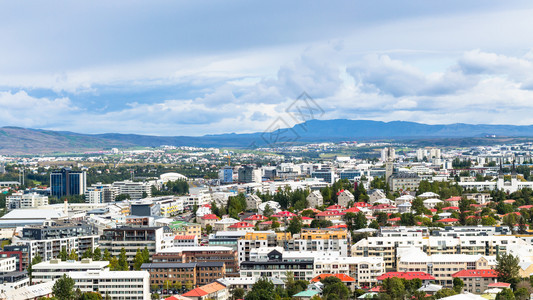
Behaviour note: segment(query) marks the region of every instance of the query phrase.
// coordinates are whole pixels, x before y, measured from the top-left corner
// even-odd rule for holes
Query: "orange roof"
[[[334,225],[326,228],[336,229],[341,228],[347,228],[347,225],[345,224],[337,224],[339,225]]]
[[[192,240],[196,238],[196,236],[194,235],[176,235],[174,238],[174,240]]]
[[[311,279],[312,284],[314,282],[318,282],[325,278],[333,276],[338,278],[343,282],[355,282],[355,279],[345,274],[321,274]]]
[[[437,220],[437,222],[444,223],[449,223],[458,222],[459,220],[455,218],[444,218],[446,219]]]
[[[211,294],[226,288],[225,286],[217,282],[213,282],[213,283],[208,284],[194,289],[182,295],[182,296],[189,297],[200,297]]]
[[[446,201],[452,202],[453,201],[460,201],[461,199],[461,197],[459,196],[453,196],[455,197],[451,197],[445,200]]]

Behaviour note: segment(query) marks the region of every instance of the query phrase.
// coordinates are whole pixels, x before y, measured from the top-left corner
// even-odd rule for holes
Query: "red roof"
[[[343,210],[347,209],[343,206],[339,205],[332,205],[326,208],[328,210]]]
[[[429,211],[433,213],[438,211],[439,210],[432,208],[434,209],[429,209]]]
[[[246,222],[239,222],[237,223],[236,223],[228,227],[229,228],[250,228],[255,226],[251,224]]]
[[[310,210],[316,213],[320,212],[322,211],[315,208],[307,208],[301,211],[301,212]]]
[[[372,287],[369,291],[370,292],[381,292],[381,286],[376,286]]]
[[[360,209],[354,206],[355,207],[352,207],[343,211],[345,213],[351,212],[354,213],[360,212]]]
[[[437,222],[444,223],[449,223],[458,222],[459,220],[455,218],[444,218],[446,219],[437,220]]]
[[[529,209],[533,208],[533,205],[522,205],[524,206],[520,206],[517,208],[522,209]]]
[[[369,203],[363,202],[356,202],[355,204],[354,202],[354,207],[370,207],[373,206]]]
[[[338,278],[343,282],[355,282],[355,279],[345,274],[321,274],[311,279],[310,283],[317,282],[318,282],[323,279],[333,276]]]
[[[341,216],[346,214],[344,213],[339,211],[333,210],[328,210],[316,214],[316,216]]]
[[[451,197],[445,200],[446,201],[451,202],[456,201],[460,201],[461,199],[461,197],[459,196],[453,196],[455,197]]]
[[[453,206],[449,206],[451,207],[445,207],[441,209],[443,210],[459,210],[459,207]]]
[[[493,278],[497,278],[498,276],[498,272],[492,269],[481,269],[479,270],[462,270],[458,272],[453,274],[452,277],[472,277]]]
[[[201,219],[206,220],[217,220],[219,219],[218,216],[217,216],[214,214],[207,214],[202,217],[201,218]]]
[[[503,203],[510,204],[514,203],[515,202],[517,201],[510,199],[507,200],[504,200]]]
[[[174,238],[174,240],[192,240],[196,238],[196,236],[194,235],[176,235]]]
[[[435,280],[435,277],[427,273],[423,272],[387,272],[377,277],[377,280],[382,280],[393,277],[402,278],[407,280],[411,280],[417,278],[423,280]]]
[[[314,219],[310,217],[306,217],[304,216],[299,218],[301,218],[301,220],[314,220]]]
[[[211,204],[206,204],[202,205],[202,207],[206,207],[211,208]]]
[[[288,211],[281,211],[278,213],[276,214],[282,217],[292,217],[297,215],[293,213]]]
[[[508,288],[512,285],[510,283],[500,282],[493,282],[495,283],[491,283],[487,286],[490,288]]]
[[[401,220],[401,218],[399,217],[395,217],[397,218],[392,218],[387,221],[393,222],[396,222]]]
[[[262,215],[256,214],[254,215],[252,215],[244,219],[244,220],[251,221],[257,221],[264,220],[268,219],[268,218]]]

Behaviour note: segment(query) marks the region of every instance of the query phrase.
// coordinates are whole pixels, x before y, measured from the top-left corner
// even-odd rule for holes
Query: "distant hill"
[[[112,133],[91,135],[68,132],[30,129],[11,127],[0,128],[0,153],[23,154],[82,151],[139,146],[154,147],[162,145],[212,147],[233,147],[237,148],[271,146],[282,145],[290,143],[335,142],[346,140],[404,140],[415,141],[419,140],[426,144],[452,145],[456,140],[459,144],[470,145],[476,143],[483,144],[487,142],[485,136],[505,137],[505,141],[510,141],[508,137],[533,137],[533,126],[495,125],[474,125],[470,124],[430,125],[412,122],[395,121],[389,122],[338,119],[336,120],[311,120],[287,129],[282,129],[272,132],[262,132],[243,134],[230,134],[208,135],[198,137],[188,136],[156,136]]]

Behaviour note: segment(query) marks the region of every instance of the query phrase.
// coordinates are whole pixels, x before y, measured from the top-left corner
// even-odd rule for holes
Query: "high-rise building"
[[[232,183],[233,181],[233,168],[229,166],[226,166],[219,170],[219,179],[221,183]]]
[[[64,196],[75,195],[81,195],[85,193],[86,187],[86,171],[73,171],[69,168],[64,168],[61,170],[55,171],[51,173],[50,178],[51,195],[57,198],[60,198]]]

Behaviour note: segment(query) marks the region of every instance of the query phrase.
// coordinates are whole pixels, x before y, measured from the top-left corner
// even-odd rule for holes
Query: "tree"
[[[290,233],[294,235],[295,234],[300,233],[301,230],[303,225],[301,218],[301,217],[296,216],[294,217],[293,217],[288,226],[287,229]]]
[[[74,287],[75,283],[73,279],[69,277],[65,274],[64,273],[62,277],[61,278],[57,280],[55,284],[53,285],[52,292],[54,296],[61,300],[69,300],[74,299]]]
[[[129,194],[120,194],[115,197],[115,201],[123,201],[128,199],[132,199],[131,198]]]
[[[94,250],[93,255],[93,260],[96,261],[100,261],[102,259],[101,255],[101,251],[99,247],[98,247]]]
[[[33,265],[40,263],[41,261],[42,263],[42,257],[41,257],[38,252],[35,257],[32,260],[30,264],[27,269],[28,274],[30,282],[31,285],[32,281]]]
[[[404,299],[406,295],[406,292],[405,287],[401,279],[396,277],[390,277],[392,278],[387,278],[383,280],[383,283],[381,289],[384,293],[390,295],[392,299]]]
[[[148,249],[146,245],[142,251],[143,264],[144,263],[149,263],[150,261],[150,254]]]
[[[68,259],[71,260],[77,261],[78,259],[78,255],[75,250],[76,249],[72,249],[70,254],[69,255]]]
[[[443,288],[435,293],[435,298],[438,299],[451,296],[456,295],[456,292],[454,290],[446,288]]]
[[[129,268],[127,260],[126,252],[125,248],[121,248],[121,251],[119,255],[118,262],[118,270],[121,271],[125,271],[129,270]]]
[[[160,287],[156,284],[151,284],[153,285],[150,285],[151,290],[154,291],[158,290],[159,288]]]
[[[79,298],[75,299],[78,300],[101,300],[103,299],[102,295],[96,292],[85,292],[81,294]]]
[[[61,261],[65,261],[68,260],[68,253],[66,249],[66,246],[63,246],[60,252],[58,257],[59,257]]]
[[[111,261],[111,255],[108,249],[106,249],[108,248],[104,249],[103,260],[106,261]]]
[[[323,299],[330,300],[338,299],[343,300],[349,299],[351,295],[350,290],[346,286],[346,285],[341,282],[339,278],[332,276],[323,279],[320,281],[324,284],[323,293]]]
[[[273,291],[275,290],[274,285],[270,279],[262,277],[253,284],[251,291],[250,291],[245,295],[244,299],[247,300],[274,300],[275,298]]]
[[[141,266],[144,262],[141,250],[139,249],[138,248],[135,256],[134,259],[134,270],[141,270]]]
[[[183,287],[182,283],[180,282],[182,281],[177,281],[173,283],[173,289],[177,291],[181,291],[181,290]]]
[[[462,279],[457,277],[453,279],[453,290],[458,294],[460,294],[462,291],[464,287],[464,283]]]
[[[423,200],[419,198],[415,198],[412,202],[412,210],[416,212],[417,215],[423,214],[425,212],[425,208],[423,202]]]
[[[503,282],[510,283],[514,283],[519,276],[519,269],[520,271],[519,262],[519,258],[512,255],[512,254],[503,253],[496,256],[497,264],[495,269],[498,273],[498,281]]]
[[[81,258],[83,259],[88,258],[92,259],[93,257],[93,253],[92,248],[90,248],[85,251],[84,252]]]
[[[232,298],[232,300],[241,299],[243,299],[245,294],[245,290],[242,288],[236,288],[231,292]]]
[[[516,299],[514,294],[513,293],[511,289],[505,288],[507,289],[504,289],[496,295],[496,300],[512,300]]]
[[[190,281],[186,281],[185,286],[186,290],[191,290],[193,286],[193,283]]]
[[[412,213],[403,213],[400,217],[400,224],[404,226],[413,226],[416,224],[414,216]]]
[[[111,257],[109,261],[109,268],[111,271],[115,271],[119,270],[118,263],[118,259],[115,257]]]

